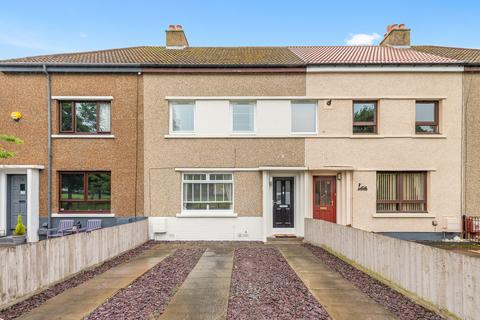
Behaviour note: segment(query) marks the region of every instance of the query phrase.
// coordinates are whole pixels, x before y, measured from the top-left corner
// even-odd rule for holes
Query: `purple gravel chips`
[[[156,319],[164,310],[170,300],[199,260],[205,249],[178,249],[174,253],[167,257],[146,273],[135,281],[129,286],[121,290],[91,313],[86,319],[90,320],[103,319],[115,320],[118,319]]]
[[[329,319],[328,314],[311,294],[277,249],[273,248],[240,248],[235,250],[234,263],[230,293],[228,312],[228,319],[232,320],[249,319],[283,319],[287,320],[296,319]]]

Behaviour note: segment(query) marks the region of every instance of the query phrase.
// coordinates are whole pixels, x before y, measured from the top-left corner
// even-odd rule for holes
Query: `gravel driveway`
[[[311,294],[277,249],[273,248],[240,248],[235,250],[234,261],[227,319],[283,319],[287,320],[296,319],[329,319],[328,314]]]

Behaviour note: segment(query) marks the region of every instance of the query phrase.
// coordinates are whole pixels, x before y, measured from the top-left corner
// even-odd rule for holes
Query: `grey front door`
[[[11,230],[15,229],[17,222],[18,216],[21,215],[23,223],[26,227],[27,223],[27,175],[8,175],[8,204],[7,208],[8,212],[8,222]]]

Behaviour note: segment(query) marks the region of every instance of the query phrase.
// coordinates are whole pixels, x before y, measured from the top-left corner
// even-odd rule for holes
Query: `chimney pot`
[[[183,30],[183,27],[180,25],[169,25],[168,29],[166,31],[166,47],[170,49],[182,49],[188,47],[188,41]]]
[[[406,28],[405,24],[392,24],[387,26],[387,32],[384,36],[384,39],[380,43],[381,46],[404,47],[410,47],[410,29]]]

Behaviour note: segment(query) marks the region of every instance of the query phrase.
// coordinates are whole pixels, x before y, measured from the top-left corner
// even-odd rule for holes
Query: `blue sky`
[[[94,0],[70,1],[30,0],[24,1],[2,0],[0,14],[0,59],[33,55],[93,50],[144,45],[164,45],[164,31],[169,24],[183,24],[191,46],[264,46],[299,45],[343,45],[347,43],[377,43],[389,23],[405,23],[412,31],[412,44],[431,44],[480,48],[480,1],[454,0],[353,1],[291,0],[243,0],[229,1],[210,0],[128,1]]]

